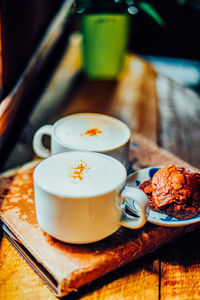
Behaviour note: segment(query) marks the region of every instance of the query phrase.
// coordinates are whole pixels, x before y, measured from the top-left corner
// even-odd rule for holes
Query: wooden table
[[[114,115],[127,123],[131,129],[135,130],[199,168],[200,168],[199,150],[200,146],[200,97],[192,91],[185,88],[159,74],[146,62],[135,56],[128,56],[126,68],[117,82],[93,82],[82,79],[74,82],[76,89],[70,92],[70,98],[66,96],[69,90],[68,79],[73,77],[78,68],[77,52],[77,39],[75,38],[71,45],[73,51],[68,51],[61,62],[49,85],[32,114],[19,142],[11,154],[5,168],[10,168],[16,164],[31,159],[32,155],[31,142],[35,130],[43,124],[55,120],[59,116],[75,112],[88,111],[99,112]],[[76,295],[68,295],[65,299],[146,299],[200,299],[200,246],[197,242],[200,232],[195,231],[163,248],[100,279],[88,286],[81,288]],[[0,299],[8,300],[15,299],[57,299],[10,244],[7,239],[3,237],[0,246]]]

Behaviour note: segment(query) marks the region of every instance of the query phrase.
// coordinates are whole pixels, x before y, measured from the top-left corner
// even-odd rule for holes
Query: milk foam
[[[73,151],[75,152],[66,152],[52,156],[40,163],[37,167],[34,173],[34,178],[36,181],[42,188],[51,193],[66,196],[76,197],[93,196],[106,193],[124,184],[126,177],[126,171],[124,167],[121,163],[107,155],[90,152]],[[74,176],[73,170],[77,171],[77,167],[81,162],[84,166],[83,171],[81,174],[81,178]]]
[[[127,142],[130,136],[130,132],[128,128],[125,124],[120,121],[116,119],[111,117],[98,114],[77,114],[64,118],[55,124],[54,133],[57,139],[63,144],[70,149],[89,151],[108,151],[118,147],[123,144]],[[97,130],[97,134],[93,135],[88,135],[87,132],[92,129]]]

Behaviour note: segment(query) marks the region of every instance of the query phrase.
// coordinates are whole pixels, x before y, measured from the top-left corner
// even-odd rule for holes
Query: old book
[[[9,172],[3,174],[0,178],[0,214],[4,233],[10,241],[52,290],[56,295],[61,296],[65,295],[98,278],[113,270],[122,266],[150,252],[180,236],[199,227],[200,222],[189,226],[172,228],[158,226],[148,223],[141,230],[130,230],[121,227],[116,233],[101,241],[92,244],[84,245],[72,245],[58,241],[47,234],[39,228],[36,217],[35,210],[33,190],[33,180],[32,176],[34,167],[40,162],[36,160],[24,166]],[[141,136],[135,133],[133,144],[131,142],[130,159],[133,163],[133,169],[136,169],[149,166],[164,165],[168,163],[175,163],[197,171],[195,168],[164,150],[159,148],[153,143]]]

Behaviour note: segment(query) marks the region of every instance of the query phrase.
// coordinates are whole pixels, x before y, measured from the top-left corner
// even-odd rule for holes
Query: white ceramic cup
[[[120,226],[136,229],[141,227],[145,224],[147,219],[148,203],[146,194],[140,190],[136,188],[126,186],[126,169],[119,161],[107,155],[93,152],[72,151],[58,154],[48,158],[39,163],[34,172],[34,190],[37,220],[41,228],[50,235],[62,241],[66,242],[79,244],[95,242],[108,236],[117,231]],[[132,199],[136,204],[139,211],[139,217],[135,217],[128,215],[125,211],[125,198]]]
[[[129,143],[131,132],[127,125],[115,118],[106,115],[93,113],[78,113],[61,118],[53,125],[45,125],[38,129],[33,138],[33,148],[36,154],[40,157],[46,158],[50,155],[73,150],[80,151],[92,151],[107,154],[117,159],[126,166],[128,162]],[[45,147],[42,141],[44,135],[49,135],[51,138],[51,150]]]

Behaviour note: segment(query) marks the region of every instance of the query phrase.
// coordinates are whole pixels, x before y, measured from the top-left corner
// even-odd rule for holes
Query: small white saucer
[[[193,218],[185,220],[179,220],[173,217],[167,215],[163,213],[156,212],[150,209],[148,217],[148,221],[154,224],[159,225],[170,227],[177,227],[184,226],[199,222],[200,220],[200,214]],[[154,167],[142,169],[133,173],[128,176],[127,180],[127,184],[128,186],[139,187],[141,183],[152,178],[153,176],[162,166],[157,166],[159,167]],[[134,201],[127,199],[126,198],[126,203],[127,207],[129,210],[137,215],[137,208],[134,204]]]

